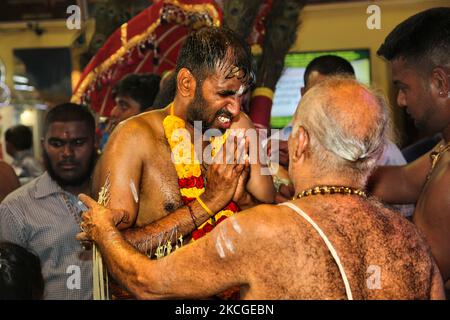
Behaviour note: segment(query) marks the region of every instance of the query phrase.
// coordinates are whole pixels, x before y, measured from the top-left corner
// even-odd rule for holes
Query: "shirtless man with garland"
[[[155,247],[155,236],[162,234],[165,240],[175,227],[177,234],[189,235],[196,228],[233,201],[243,209],[259,203],[272,203],[274,199],[274,190],[270,174],[265,176],[260,160],[241,162],[207,164],[201,160],[201,169],[205,182],[205,192],[186,207],[179,189],[179,177],[171,158],[171,149],[166,135],[168,129],[162,124],[168,116],[172,115],[183,121],[193,143],[193,137],[201,138],[200,145],[205,151],[210,143],[202,135],[208,129],[218,129],[222,133],[229,129],[254,129],[252,122],[240,109],[240,99],[253,81],[250,52],[246,44],[231,31],[223,28],[208,27],[193,33],[186,39],[177,62],[176,73],[177,91],[173,104],[163,109],[147,112],[131,118],[121,123],[113,132],[97,167],[94,182],[94,192],[98,192],[109,175],[110,183],[110,200],[107,207],[127,211],[127,220],[120,223],[126,237],[134,246],[141,247],[142,243]],[[236,154],[248,153],[249,143],[242,142],[244,138],[230,135],[227,141],[234,142]],[[195,128],[196,121],[201,121],[202,132]],[[253,148],[259,144],[253,140]],[[238,151],[236,145],[242,146]]]

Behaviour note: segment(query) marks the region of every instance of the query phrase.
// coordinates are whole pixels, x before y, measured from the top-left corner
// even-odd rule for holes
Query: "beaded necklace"
[[[363,190],[355,188],[343,186],[317,186],[312,188],[308,189],[302,191],[293,198],[293,200],[297,198],[299,199],[304,197],[316,195],[334,194],[338,194],[357,195],[362,197],[366,199],[367,195]]]

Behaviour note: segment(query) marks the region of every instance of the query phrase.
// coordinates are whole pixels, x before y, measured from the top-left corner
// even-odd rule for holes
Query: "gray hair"
[[[385,143],[388,118],[387,104],[384,96],[348,77],[331,77],[310,89],[302,99],[297,109],[294,119],[293,129],[295,133],[300,126],[305,128],[308,133],[310,141],[310,153],[316,164],[317,171],[320,175],[339,172],[352,178],[356,181],[365,183],[370,173],[375,167],[376,162],[382,153]]]

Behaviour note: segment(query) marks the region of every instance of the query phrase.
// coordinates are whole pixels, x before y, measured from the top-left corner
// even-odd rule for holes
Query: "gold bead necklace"
[[[293,198],[293,200],[297,198],[299,199],[305,197],[313,195],[337,194],[357,195],[366,198],[367,194],[363,190],[355,188],[343,186],[318,186],[308,189],[302,191]]]

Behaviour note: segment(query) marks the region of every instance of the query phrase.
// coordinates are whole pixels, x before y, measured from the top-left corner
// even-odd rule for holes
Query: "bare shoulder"
[[[231,217],[230,222],[235,221],[244,229],[245,229],[249,232],[254,233],[254,232],[267,234],[267,232],[273,232],[273,227],[277,222],[279,218],[276,217],[276,212],[281,209],[279,206],[266,204],[262,204],[240,212],[237,214]]]
[[[402,228],[411,232],[415,232],[418,230],[413,223],[403,216],[389,207],[386,206],[376,198],[370,197],[372,198],[368,198],[367,204],[367,208],[363,209],[371,214],[367,216],[372,218],[376,221],[378,221],[378,225],[386,231],[390,231],[392,229],[386,229],[385,225],[391,226],[395,228],[395,229]],[[393,231],[394,234],[397,234],[397,231]],[[403,233],[399,233],[398,235],[403,235]],[[372,219],[368,221],[373,222]]]
[[[444,142],[445,141],[441,140],[429,151],[421,156],[417,159],[412,162],[400,167],[405,169],[408,174],[420,176],[424,176],[427,174],[431,167],[431,163],[430,158],[431,154],[437,150],[438,150],[439,146],[443,144]]]
[[[159,110],[154,110],[152,111],[146,112],[135,116],[128,119],[119,124],[115,130],[113,136],[118,136],[131,133],[137,137],[145,137],[156,133],[162,129],[162,122],[164,118],[163,113]]]
[[[410,261],[416,265],[425,268],[430,268],[433,263],[430,247],[425,236],[418,227],[418,226],[395,211],[372,199],[370,203],[375,209],[370,216],[369,222],[371,230],[378,230],[368,234],[366,231],[366,236],[369,242],[379,243],[379,249],[385,252],[389,255],[396,254],[402,254],[404,262]],[[408,275],[403,275],[406,279]]]
[[[115,128],[113,133],[109,139],[105,150],[112,149],[116,150],[122,148],[129,150],[135,147],[132,152],[139,152],[139,150],[152,150],[152,148],[142,148],[142,146],[148,146],[153,144],[160,136],[164,136],[164,132],[162,124],[164,117],[162,110],[155,110],[146,112],[130,118],[122,122]]]
[[[268,204],[262,204],[243,211],[234,216],[230,219],[229,223],[234,223],[239,225],[243,232],[247,233],[252,238],[261,241],[267,240],[273,243],[275,238],[282,240],[285,236],[290,237],[290,232],[294,227],[293,221],[296,217],[288,207]]]
[[[447,152],[446,157],[442,159],[441,158],[442,162],[436,166],[435,171],[432,175],[428,184],[424,190],[423,200],[427,208],[427,212],[430,212],[430,217],[433,216],[433,217],[440,216],[445,217],[445,221],[449,221],[447,213],[450,211],[450,192],[448,192],[449,187],[450,183],[450,152]]]
[[[439,162],[436,167],[436,171],[433,175],[430,182],[430,188],[436,191],[441,190],[440,194],[444,195],[448,199],[450,199],[450,193],[446,192],[441,192],[447,189],[450,184],[450,152],[446,152],[448,153],[442,157],[440,165]]]
[[[120,123],[114,130],[109,139],[95,168],[93,180],[93,190],[97,192],[100,186],[100,181],[104,181],[108,172],[113,172],[123,174],[140,172],[142,165],[146,159],[150,158],[159,151],[155,146],[159,136],[163,135],[162,122],[162,114],[160,110],[157,112],[147,112],[131,118]]]

